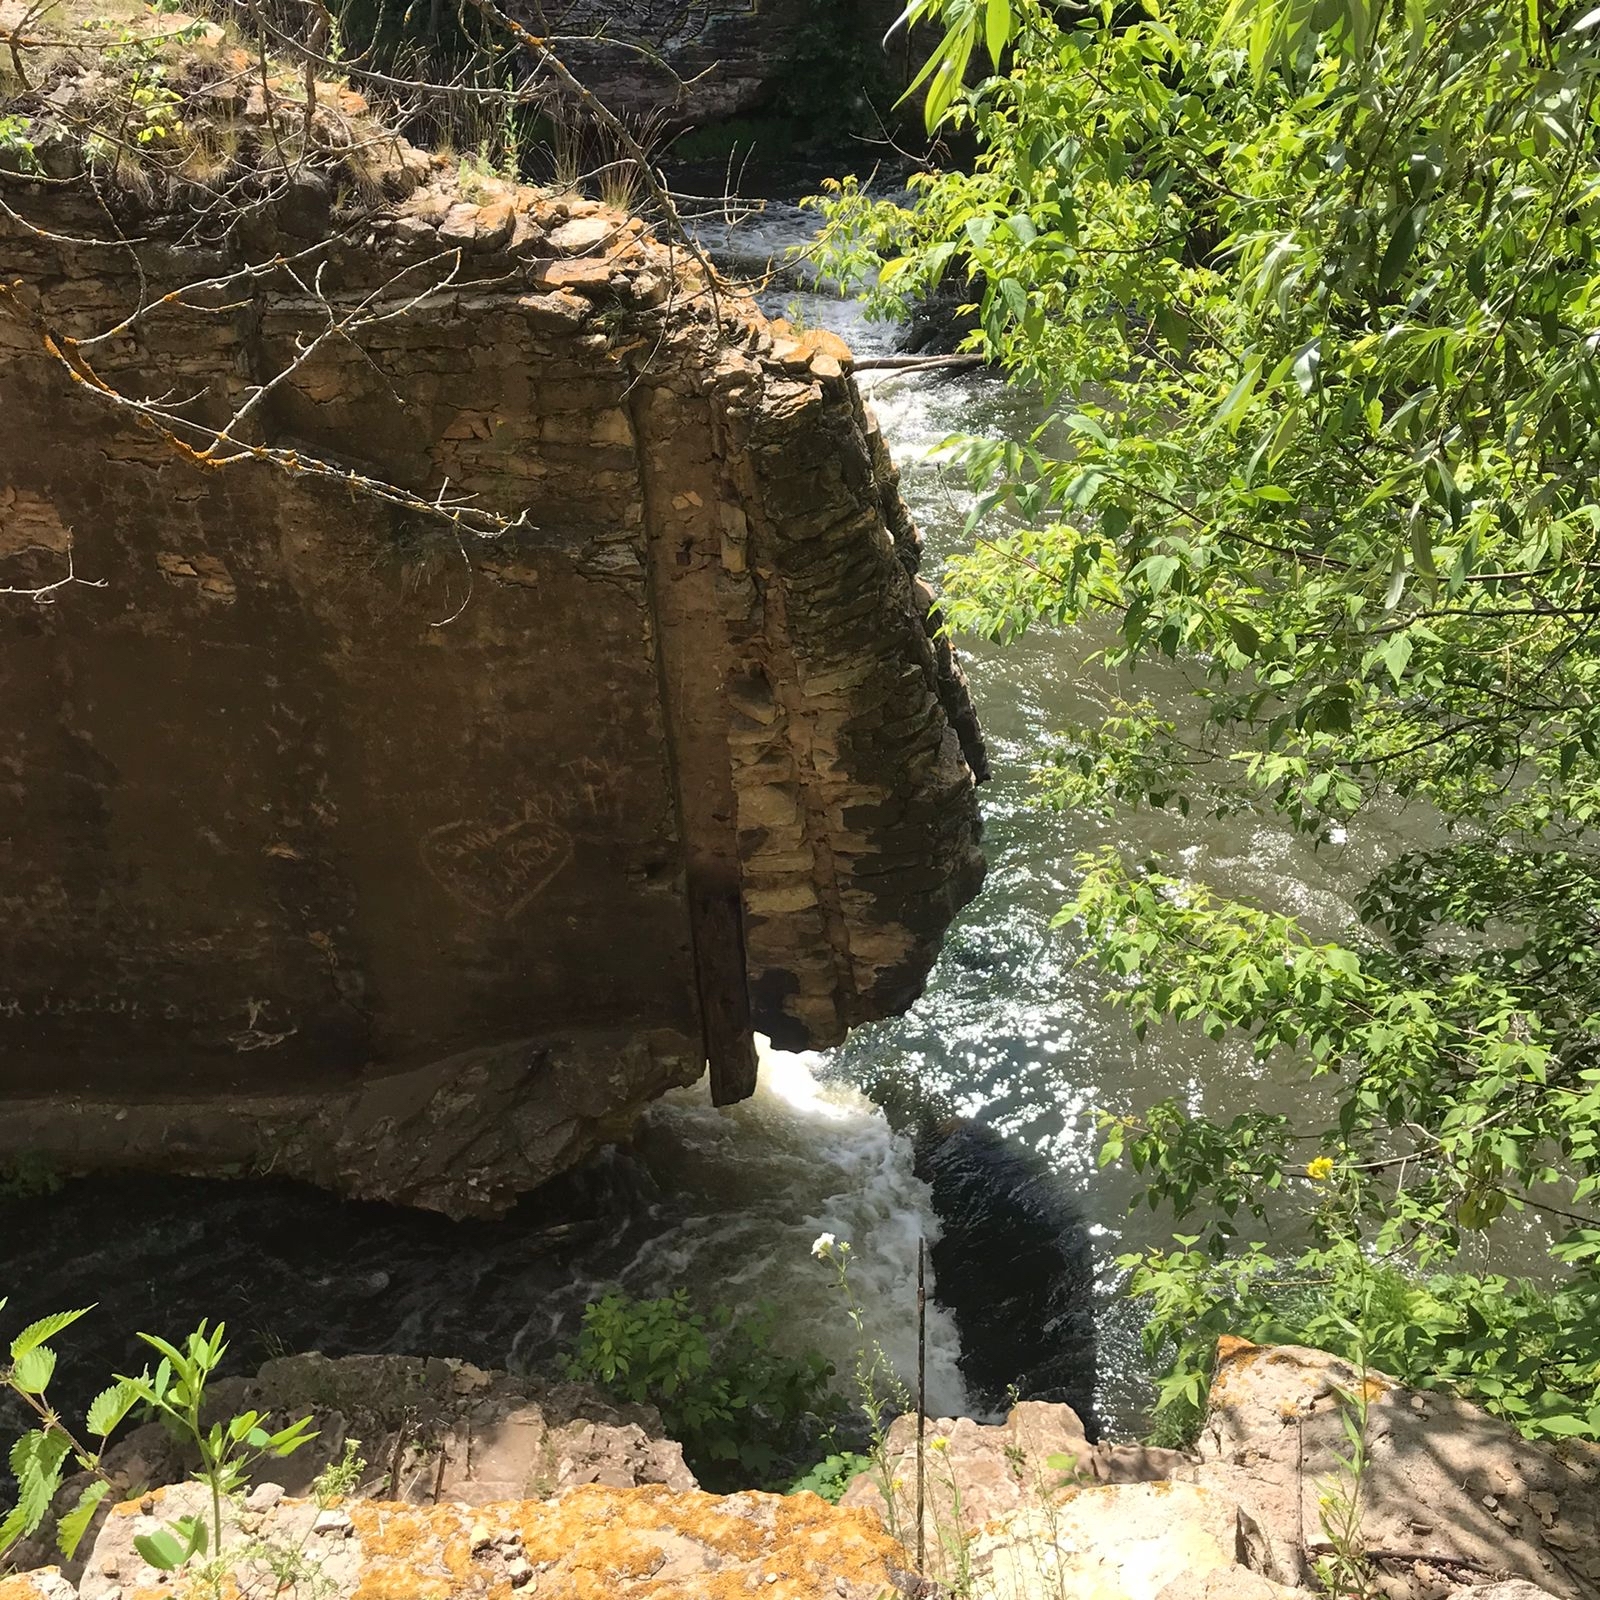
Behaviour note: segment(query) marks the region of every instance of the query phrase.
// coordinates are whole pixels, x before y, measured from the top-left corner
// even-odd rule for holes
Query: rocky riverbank
[[[1557,1452],[1531,1445],[1476,1408],[1442,1394],[1417,1392],[1316,1351],[1224,1341],[1212,1387],[1207,1425],[1191,1453],[1089,1442],[1070,1407],[1024,1402],[1001,1425],[933,1418],[925,1425],[926,1510],[917,1566],[915,1422],[902,1417],[887,1438],[886,1471],[858,1476],[837,1508],[810,1494],[704,1494],[649,1408],[616,1406],[578,1385],[544,1385],[455,1362],[304,1356],[271,1363],[255,1378],[217,1386],[216,1403],[313,1413],[320,1437],[240,1497],[228,1515],[238,1591],[384,1600],[528,1594],[567,1600],[625,1596],[696,1600],[761,1593],[777,1600],[953,1595],[973,1600],[1292,1600],[1323,1587],[1325,1561],[1339,1553],[1358,1564],[1369,1594],[1398,1600],[1596,1600],[1600,1595],[1600,1453],[1588,1446]],[[194,1588],[146,1566],[132,1540],[200,1507],[177,1452],[159,1428],[141,1427],[115,1449],[110,1465],[128,1499],[103,1510],[78,1562],[50,1567],[44,1536],[18,1553],[30,1569],[0,1584],[0,1600],[156,1600]],[[335,1497],[319,1477],[358,1438],[367,1467]],[[1367,1467],[1356,1476],[1339,1463],[1362,1394]],[[1328,1506],[1354,1495],[1360,1536],[1346,1548],[1332,1536]]]

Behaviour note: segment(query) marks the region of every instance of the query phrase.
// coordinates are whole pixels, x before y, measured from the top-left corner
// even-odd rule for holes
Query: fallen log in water
[[[893,371],[927,369],[948,369],[955,370],[976,368],[987,364],[987,358],[978,353],[960,353],[935,356],[901,355],[857,358],[849,364],[849,370],[856,372],[871,370],[886,370]]]

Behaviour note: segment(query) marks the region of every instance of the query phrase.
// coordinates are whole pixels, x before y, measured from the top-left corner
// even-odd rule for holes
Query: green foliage
[[[790,143],[840,145],[852,135],[881,136],[895,96],[886,58],[870,18],[864,18],[857,0],[813,0],[807,22],[772,73],[770,111],[785,121]],[[770,145],[763,145],[759,152],[769,158],[774,152]]]
[[[1364,1353],[1356,1360],[1357,1381],[1351,1389],[1335,1388],[1346,1449],[1332,1451],[1336,1471],[1320,1486],[1317,1499],[1319,1519],[1328,1551],[1312,1564],[1322,1592],[1332,1596],[1347,1596],[1354,1600],[1371,1600],[1384,1592],[1377,1583],[1377,1574],[1368,1558],[1363,1528],[1364,1502],[1370,1460],[1368,1436],[1371,1397],[1368,1380],[1368,1365]]]
[[[319,1508],[326,1509],[337,1501],[352,1496],[360,1486],[369,1464],[360,1453],[361,1441],[354,1439],[345,1439],[341,1456],[323,1468],[311,1484],[311,1494]]]
[[[785,1489],[785,1493],[812,1492],[832,1504],[837,1504],[854,1478],[871,1469],[873,1464],[871,1456],[847,1450],[831,1454],[791,1481]]]
[[[19,114],[0,115],[0,168],[7,168],[25,174],[33,174],[40,170],[32,137],[32,126],[29,119]]]
[[[928,132],[936,131],[966,82],[969,66],[981,40],[992,64],[998,71],[1016,27],[1017,14],[1010,0],[910,0],[905,13],[908,27],[937,18],[945,30],[907,90],[908,98],[924,87],[924,115]]]
[[[1336,1106],[1326,1125],[1247,1114],[1218,1122],[1165,1106],[1110,1132],[1107,1153],[1128,1155],[1157,1203],[1195,1216],[1194,1244],[1152,1257],[1132,1280],[1154,1302],[1156,1343],[1180,1354],[1163,1393],[1169,1408],[1200,1397],[1202,1332],[1283,1330],[1329,1344],[1360,1311],[1374,1261],[1387,1276],[1362,1328],[1377,1366],[1461,1385],[1532,1433],[1600,1436],[1600,966],[1600,859],[1592,832],[1600,803],[1600,335],[1600,14],[1524,0],[1467,0],[1455,7],[1285,0],[1154,0],[1068,12],[1036,0],[925,0],[949,34],[925,81],[930,118],[976,136],[974,170],[924,174],[903,208],[837,187],[824,207],[832,269],[874,276],[873,307],[899,314],[944,279],[971,283],[979,325],[969,341],[1052,406],[1051,423],[1028,441],[950,440],[946,453],[976,485],[976,549],[949,572],[946,611],[955,626],[1007,639],[1033,626],[1095,620],[1100,663],[1136,692],[1147,663],[1180,663],[1194,692],[1177,717],[1131,692],[1100,724],[1067,730],[1039,776],[1047,803],[1273,820],[1323,842],[1372,802],[1417,801],[1438,820],[1438,843],[1385,862],[1358,901],[1362,927],[1328,944],[1271,910],[1228,902],[1182,873],[1106,855],[1084,860],[1076,917],[1141,1029],[1159,1018],[1245,1039],[1322,1080]],[[1528,1225],[1531,1209],[1557,1234],[1543,1288],[1447,1270],[1468,1244]],[[1241,1214],[1274,1239],[1310,1239],[1269,1258],[1234,1233]],[[995,75],[962,91],[995,14]]]
[[[39,1422],[12,1445],[8,1461],[16,1484],[16,1505],[0,1523],[0,1555],[37,1530],[51,1509],[70,1468],[92,1479],[57,1525],[57,1546],[69,1558],[75,1553],[111,1483],[102,1461],[111,1436],[137,1406],[147,1407],[200,1455],[196,1477],[211,1490],[213,1516],[209,1528],[202,1519],[186,1517],[134,1541],[147,1563],[167,1572],[222,1545],[222,1500],[243,1488],[250,1466],[266,1456],[285,1457],[313,1437],[307,1418],[269,1433],[264,1414],[252,1411],[206,1425],[202,1417],[207,1382],[226,1350],[221,1323],[209,1333],[205,1322],[179,1347],[153,1335],[138,1335],[163,1356],[155,1372],[117,1380],[90,1403],[82,1429],[74,1434],[51,1403],[47,1392],[58,1363],[53,1341],[89,1312],[88,1308],[50,1314],[24,1327],[9,1343],[9,1362],[0,1368],[0,1389],[9,1389]]]
[[[88,1313],[85,1309],[47,1315],[23,1328],[9,1343],[7,1364],[0,1366],[0,1389],[9,1389],[40,1421],[40,1426],[22,1435],[12,1446],[7,1459],[16,1485],[16,1504],[0,1522],[0,1557],[20,1540],[34,1533],[50,1510],[70,1467],[95,1472],[107,1438],[133,1403],[120,1407],[103,1396],[91,1410],[87,1430],[99,1440],[93,1449],[80,1444],[57,1417],[48,1400],[48,1386],[56,1368],[57,1356],[50,1342]],[[92,1484],[58,1526],[58,1542],[64,1555],[73,1555],[106,1488],[103,1481]],[[0,1297],[0,1311],[8,1303]]]
[[[1345,1231],[1331,1241],[1281,1260],[1256,1243],[1221,1260],[1197,1247],[1197,1235],[1181,1235],[1171,1250],[1124,1258],[1132,1292],[1149,1299],[1150,1315],[1144,1333],[1147,1351],[1166,1371],[1159,1385],[1155,1429],[1162,1439],[1187,1442],[1200,1422],[1217,1337],[1228,1332],[1262,1343],[1304,1343],[1371,1366],[1418,1388],[1452,1388],[1506,1417],[1533,1438],[1592,1437],[1600,1425],[1600,1407],[1594,1400],[1600,1381],[1600,1301],[1583,1280],[1551,1291],[1496,1274],[1455,1271],[1419,1275],[1396,1266],[1376,1266]]]
[[[47,1155],[36,1152],[22,1152],[0,1164],[0,1203],[9,1200],[21,1200],[54,1193],[62,1187],[63,1179],[56,1165]],[[0,161],[3,157],[5,132],[4,119],[0,119]]]
[[[683,1444],[686,1461],[708,1487],[733,1487],[783,1482],[842,1408],[828,1386],[835,1369],[816,1351],[793,1357],[774,1348],[775,1312],[770,1306],[740,1318],[724,1306],[705,1313],[692,1308],[686,1291],[643,1301],[613,1290],[585,1308],[581,1332],[568,1364],[569,1376],[596,1382],[620,1398],[657,1407],[669,1434]]]
[[[881,1344],[867,1329],[865,1310],[855,1292],[850,1275],[855,1256],[851,1243],[825,1231],[813,1242],[812,1256],[832,1270],[835,1284],[857,1341],[852,1377],[857,1409],[866,1426],[867,1458],[883,1503],[886,1524],[891,1538],[904,1542],[895,1469],[889,1442],[889,1428],[894,1416],[912,1411],[912,1396]]]
[[[477,86],[492,72],[496,57],[507,47],[505,38],[489,28],[481,16],[468,6],[442,4],[396,6],[385,0],[341,0],[329,8],[336,21],[337,52],[374,65],[378,70],[400,77],[414,75],[424,81],[440,83],[465,81]]]
[[[211,1331],[205,1321],[180,1346],[144,1332],[138,1337],[162,1357],[153,1374],[148,1368],[138,1377],[117,1380],[128,1387],[136,1403],[144,1403],[178,1437],[198,1449],[201,1465],[194,1476],[210,1489],[212,1504],[212,1549],[222,1550],[222,1500],[244,1489],[251,1467],[266,1457],[286,1457],[314,1437],[308,1416],[272,1433],[266,1429],[267,1414],[252,1410],[206,1425],[203,1414],[206,1385],[225,1354],[224,1325],[220,1323]],[[205,1547],[190,1540],[177,1565]],[[165,1544],[158,1548],[163,1557],[171,1556],[173,1546]],[[164,1565],[145,1553],[152,1565]]]

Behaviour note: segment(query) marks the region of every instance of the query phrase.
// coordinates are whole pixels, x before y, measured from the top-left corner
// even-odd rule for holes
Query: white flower
[[[824,1232],[817,1237],[813,1244],[811,1253],[817,1260],[824,1260],[829,1258],[836,1244],[836,1236],[830,1232]]]

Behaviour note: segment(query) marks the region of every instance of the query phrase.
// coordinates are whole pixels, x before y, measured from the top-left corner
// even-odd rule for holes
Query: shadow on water
[[[144,1364],[137,1331],[179,1336],[205,1318],[227,1322],[231,1343],[226,1370],[246,1372],[277,1353],[316,1349],[333,1356],[360,1352],[450,1356],[527,1370],[551,1358],[582,1305],[575,1288],[624,1265],[644,1240],[673,1221],[646,1168],[623,1155],[610,1155],[558,1181],[499,1220],[454,1222],[441,1216],[343,1199],[300,1184],[276,1180],[226,1181],[147,1176],[100,1177],[71,1181],[52,1194],[0,1203],[0,1289],[11,1296],[5,1315],[9,1328],[69,1305],[96,1306],[63,1340],[54,1397],[63,1404],[85,1403],[112,1373]]]
[[[915,1139],[915,1174],[928,1184],[942,1232],[931,1249],[939,1302],[952,1312],[962,1343],[961,1370],[976,1401],[993,1409],[1003,1408],[1011,1391],[1019,1398],[1066,1402],[1078,1413],[1092,1442],[1099,1437],[1096,1400],[1095,1268],[1089,1230],[1073,1204],[1066,1183],[1040,1154],[978,1122],[956,1116],[925,1120]]]

